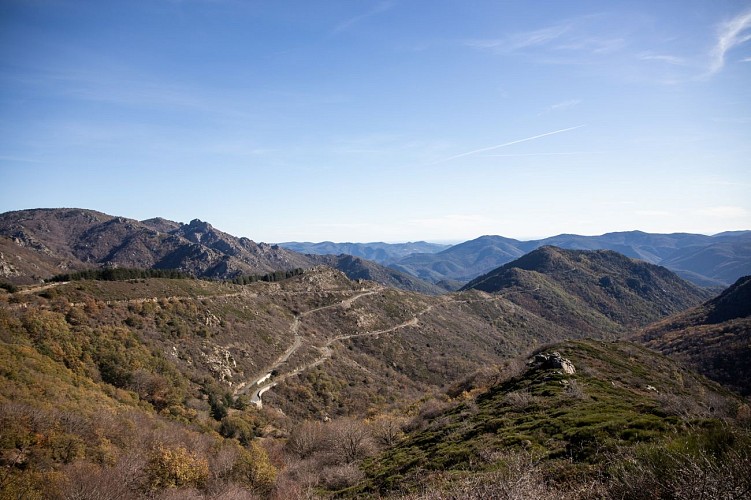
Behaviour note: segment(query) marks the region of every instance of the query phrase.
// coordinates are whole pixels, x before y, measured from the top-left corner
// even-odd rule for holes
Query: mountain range
[[[721,287],[728,286],[740,277],[751,273],[751,231],[724,232],[712,236],[685,233],[655,234],[638,231],[608,233],[597,237],[565,234],[537,240],[524,241],[498,236],[484,236],[443,249],[436,246],[403,256],[405,249],[422,248],[421,244],[390,245],[385,243],[351,244],[319,243],[282,243],[283,247],[308,253],[351,254],[367,258],[434,283],[441,283],[446,289],[457,289],[470,280],[542,246],[550,245],[568,249],[597,250],[612,250],[627,256],[664,266],[698,285]]]
[[[532,250],[548,245],[569,249],[598,250],[612,250],[629,257],[664,266],[700,286],[728,286],[740,277],[751,273],[751,231],[721,233],[713,236],[680,233],[670,234],[652,234],[639,231],[609,233],[598,236],[584,236],[565,234],[539,240],[523,241],[497,236],[485,236],[453,246],[440,252],[428,254],[412,254],[389,265],[394,268],[436,283],[445,280],[467,282]]]
[[[484,236],[449,247],[423,242],[398,244],[376,243],[288,243],[273,245],[227,234],[198,219],[185,224],[158,218],[139,221],[81,209],[35,209],[0,214],[0,273],[8,282],[31,283],[53,274],[105,265],[141,268],[173,268],[200,277],[225,279],[317,265],[325,255],[335,255],[338,259],[328,261],[327,265],[339,266],[351,277],[377,280],[384,284],[429,293],[457,290],[470,281],[539,247],[548,245],[567,249],[612,250],[629,257],[664,266],[696,284],[720,289],[751,273],[751,231],[726,232],[711,236],[684,233],[652,234],[638,231],[610,233],[599,236],[560,235],[539,240],[523,241],[497,236]],[[345,259],[340,255],[350,255],[358,259]],[[14,255],[13,261],[3,255]]]

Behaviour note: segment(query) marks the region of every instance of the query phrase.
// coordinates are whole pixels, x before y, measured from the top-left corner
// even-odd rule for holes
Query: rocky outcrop
[[[220,380],[232,387],[232,378],[237,367],[236,361],[229,351],[223,347],[206,343],[201,353],[204,362],[215,376]]]
[[[562,374],[572,375],[576,373],[575,365],[568,359],[562,357],[558,351],[550,353],[539,353],[532,359],[531,364],[540,369],[550,369],[561,370]]]

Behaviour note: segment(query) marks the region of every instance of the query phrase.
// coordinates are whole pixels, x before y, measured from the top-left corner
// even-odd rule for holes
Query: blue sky
[[[259,241],[459,241],[490,233],[525,239],[562,233],[595,234],[624,230],[713,233],[751,227],[751,1],[588,1],[328,0],[324,1],[158,0],[121,1],[5,0],[0,5],[0,212],[37,207],[82,207],[138,219],[160,216],[184,223],[198,217],[227,232]]]

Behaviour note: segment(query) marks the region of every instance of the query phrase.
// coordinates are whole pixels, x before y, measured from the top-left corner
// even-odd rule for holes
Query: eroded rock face
[[[232,378],[237,365],[236,361],[227,349],[216,345],[211,345],[207,343],[201,353],[204,363],[208,366],[212,373],[222,381],[232,385]]]
[[[563,358],[559,352],[553,352],[551,353],[541,353],[536,355],[533,360],[533,363],[544,369],[560,369],[565,374],[571,375],[576,373],[575,367],[571,361],[565,358]]]

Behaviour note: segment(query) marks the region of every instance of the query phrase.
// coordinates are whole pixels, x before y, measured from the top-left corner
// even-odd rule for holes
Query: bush
[[[148,488],[152,490],[181,487],[203,487],[209,475],[209,470],[207,461],[190,452],[182,446],[175,448],[167,448],[161,445],[153,451],[146,469]]]

